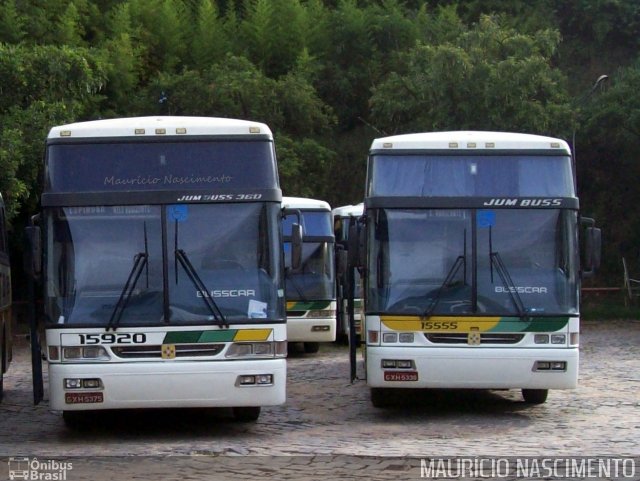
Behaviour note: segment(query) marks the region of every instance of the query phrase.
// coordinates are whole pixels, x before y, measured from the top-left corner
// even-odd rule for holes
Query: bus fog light
[[[268,385],[273,384],[273,375],[269,374],[262,374],[264,375],[260,375],[256,376],[256,384],[261,385]]]
[[[562,361],[554,361],[550,363],[551,367],[551,370],[556,371],[566,371],[566,362]]]
[[[314,332],[325,332],[330,330],[330,326],[322,325],[316,325],[311,327],[311,331]]]
[[[100,379],[96,378],[92,378],[90,379],[83,379],[82,382],[82,386],[83,388],[94,389],[100,388],[102,387],[102,383]]]
[[[566,342],[566,336],[563,334],[554,334],[552,335],[551,336],[551,344],[565,344]]]
[[[397,333],[389,332],[385,332],[382,337],[384,343],[393,343],[397,342],[398,337]]]
[[[76,378],[65,378],[64,381],[64,388],[67,389],[80,389],[82,386],[82,379]]]
[[[399,341],[402,343],[413,343],[414,341],[414,333],[400,333],[399,337]]]
[[[549,370],[550,368],[550,362],[546,361],[536,361],[534,364],[534,371]]]
[[[397,366],[397,368],[404,369],[409,369],[413,367],[413,361],[409,360],[398,360],[396,364]]]
[[[383,359],[381,362],[382,369],[383,368],[396,368],[396,361],[394,360],[389,360]]]
[[[238,377],[238,384],[241,385],[252,385],[256,384],[256,376],[252,375],[242,375]]]
[[[547,334],[536,334],[534,337],[534,343],[537,344],[548,344],[549,342],[549,335]]]

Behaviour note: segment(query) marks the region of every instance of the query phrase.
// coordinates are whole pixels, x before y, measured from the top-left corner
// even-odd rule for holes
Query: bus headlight
[[[336,315],[336,311],[333,309],[326,309],[324,310],[312,310],[308,311],[306,317],[309,318],[334,318]]]
[[[111,359],[105,348],[101,346],[68,346],[66,347],[62,347],[62,361],[106,361]]]
[[[226,351],[225,357],[237,359],[242,358],[262,358],[285,357],[287,356],[286,342],[250,342],[232,343]]]

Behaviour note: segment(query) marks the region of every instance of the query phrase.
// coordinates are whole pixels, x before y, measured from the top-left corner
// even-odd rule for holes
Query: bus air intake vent
[[[517,344],[524,338],[524,334],[498,333],[481,333],[480,338],[480,344]],[[437,344],[468,344],[468,333],[425,333],[425,336],[429,342]]]
[[[128,359],[141,358],[162,358],[162,345],[144,345],[142,346],[120,346],[111,348],[116,357]],[[213,344],[204,343],[200,344],[175,344],[175,357],[191,357],[214,356],[218,355],[224,349],[224,344]]]

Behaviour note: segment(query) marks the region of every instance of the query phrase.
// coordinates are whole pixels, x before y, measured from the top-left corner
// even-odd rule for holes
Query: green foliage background
[[[372,139],[382,135],[422,131],[472,129],[529,132],[576,140],[579,189],[583,214],[595,217],[605,233],[604,265],[595,283],[602,285],[620,285],[622,255],[640,272],[640,190],[637,182],[640,166],[636,158],[640,136],[640,4],[635,0],[457,0],[108,0],[0,0],[0,186],[13,228],[14,250],[20,251],[22,225],[38,209],[44,140],[52,125],[89,119],[158,114],[236,117],[266,122],[275,133],[283,193],[321,198],[336,206],[362,200],[366,153]],[[610,78],[592,90],[595,80],[604,73]]]

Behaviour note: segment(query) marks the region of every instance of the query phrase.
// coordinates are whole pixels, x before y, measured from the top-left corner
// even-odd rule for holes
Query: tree
[[[553,67],[551,59],[559,40],[557,32],[547,30],[531,35],[523,35],[513,29],[502,27],[493,18],[484,16],[474,28],[460,34],[457,39],[436,45],[419,44],[406,55],[404,71],[390,73],[385,80],[374,88],[371,100],[373,124],[388,132],[401,132],[450,129],[509,130],[566,135],[571,120],[564,78],[561,72]]]

